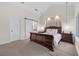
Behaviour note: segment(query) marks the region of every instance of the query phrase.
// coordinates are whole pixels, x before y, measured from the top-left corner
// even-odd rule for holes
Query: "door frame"
[[[34,22],[37,22],[38,25],[38,21],[35,20],[33,19],[30,19],[30,18],[24,18],[24,24],[25,26],[24,26],[24,29],[25,29],[24,31],[25,31],[25,39],[26,39],[26,20],[29,20],[29,21],[34,21]],[[33,27],[32,27],[33,28]],[[34,30],[34,29],[33,30]],[[28,38],[29,39],[29,38]]]

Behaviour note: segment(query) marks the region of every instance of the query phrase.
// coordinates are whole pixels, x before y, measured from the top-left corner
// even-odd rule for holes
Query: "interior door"
[[[11,18],[13,19],[10,19],[10,37],[11,41],[19,40],[20,38],[20,34],[19,29],[20,31],[19,24],[19,19],[15,18]]]
[[[34,31],[33,30],[33,21],[29,20],[26,20],[26,39],[29,39],[30,37],[30,32]]]

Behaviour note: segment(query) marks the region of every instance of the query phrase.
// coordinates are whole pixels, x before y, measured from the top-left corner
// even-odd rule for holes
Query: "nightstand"
[[[62,33],[62,37],[61,41],[68,42],[68,43],[72,43],[73,45],[73,34],[66,33]]]

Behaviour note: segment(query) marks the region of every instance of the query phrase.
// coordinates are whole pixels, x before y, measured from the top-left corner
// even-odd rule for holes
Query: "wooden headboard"
[[[61,33],[62,32],[62,28],[60,27],[52,26],[48,26],[50,27],[46,27],[44,31],[45,33],[47,29],[58,29],[58,33]]]

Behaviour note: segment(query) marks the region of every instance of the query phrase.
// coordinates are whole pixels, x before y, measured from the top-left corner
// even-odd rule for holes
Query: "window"
[[[38,23],[39,22],[33,21],[33,30],[36,31],[37,31],[37,27]]]
[[[77,15],[76,24],[76,34],[79,38],[79,14]]]

